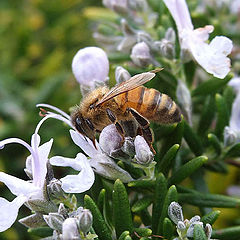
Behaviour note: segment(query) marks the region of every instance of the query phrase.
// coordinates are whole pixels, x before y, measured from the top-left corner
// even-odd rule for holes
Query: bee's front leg
[[[153,138],[152,130],[150,128],[150,124],[148,120],[141,115],[135,110],[131,108],[126,109],[131,113],[136,120],[140,126],[142,135],[148,144],[153,153],[156,154],[156,153],[152,145],[154,139]]]
[[[116,117],[112,111],[108,108],[106,109],[107,115],[110,121],[114,124],[115,124],[117,130],[122,137],[124,143],[125,133],[120,123],[118,122]]]

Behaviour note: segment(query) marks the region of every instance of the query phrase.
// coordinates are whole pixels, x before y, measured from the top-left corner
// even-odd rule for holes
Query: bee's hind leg
[[[136,120],[140,126],[138,133],[143,133],[139,135],[142,135],[148,144],[151,150],[155,155],[156,153],[152,145],[154,139],[153,138],[152,130],[150,128],[150,124],[148,120],[141,115],[135,110],[131,108],[128,108],[128,110],[133,116]]]
[[[106,109],[107,115],[108,117],[113,124],[115,124],[116,128],[118,132],[122,137],[123,140],[122,140],[124,143],[125,133],[120,123],[118,122],[116,117],[112,111],[108,108]]]

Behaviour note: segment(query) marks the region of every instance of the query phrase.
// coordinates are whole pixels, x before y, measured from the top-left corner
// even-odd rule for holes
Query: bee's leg
[[[153,153],[156,154],[156,153],[152,145],[153,141],[153,137],[152,130],[151,130],[149,125],[150,125],[149,121],[141,115],[135,110],[131,108],[128,108],[128,110],[133,116],[139,124],[141,129],[141,131],[138,130],[138,132],[142,132],[142,135],[148,144]]]
[[[122,137],[122,138],[124,142],[125,134],[125,133],[120,123],[118,122],[116,117],[112,111],[108,108],[106,109],[107,115],[108,117],[113,124],[115,124],[117,130]]]

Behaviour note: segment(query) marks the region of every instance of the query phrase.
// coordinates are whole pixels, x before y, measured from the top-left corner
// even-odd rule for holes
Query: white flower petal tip
[[[10,202],[3,198],[0,198],[0,211],[1,215],[0,220],[0,232],[2,232],[6,230],[12,226],[12,225],[16,220],[18,213],[20,207],[27,201],[27,197],[23,196],[19,196],[16,198],[11,202]]]
[[[57,166],[68,167],[70,167],[81,172],[77,175],[67,175],[67,176],[60,179],[62,183],[61,188],[67,193],[79,193],[84,192],[90,189],[94,182],[95,178],[94,173],[90,165],[86,156],[80,153],[75,157],[77,158],[74,159],[57,156],[50,159],[50,164]]]
[[[218,36],[213,39],[209,44],[205,42],[208,40],[209,34],[214,31],[214,27],[210,25],[200,28],[194,30],[191,20],[190,14],[185,0],[164,0],[165,3],[174,19],[177,26],[178,32],[181,48],[181,52],[184,61],[189,61],[190,59],[188,55],[190,54],[193,59],[209,73],[218,78],[224,79],[230,70],[231,65],[230,60],[227,56],[231,53],[233,45],[231,40],[224,36]]]
[[[94,86],[95,81],[101,82],[105,82],[107,79],[109,71],[109,62],[106,54],[101,48],[95,47],[85,47],[87,48],[80,49],[74,57],[72,63],[72,70],[74,75],[76,79],[79,83],[80,84],[88,86]]]

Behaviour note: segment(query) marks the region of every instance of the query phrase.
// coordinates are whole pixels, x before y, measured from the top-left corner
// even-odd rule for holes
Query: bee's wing
[[[139,74],[136,75],[132,77],[128,80],[119,84],[114,87],[99,100],[96,104],[96,106],[98,106],[109,100],[114,97],[125,92],[132,90],[140,86],[149,81],[156,75],[155,73],[160,71],[164,68],[160,68],[158,69],[152,70],[152,71]]]

